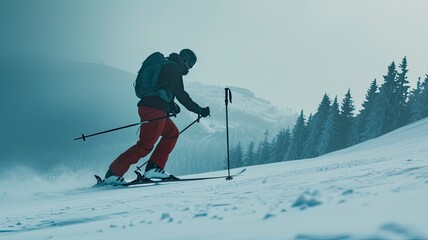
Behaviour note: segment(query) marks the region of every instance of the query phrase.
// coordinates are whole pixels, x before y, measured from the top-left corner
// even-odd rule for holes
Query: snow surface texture
[[[156,186],[143,186],[110,189],[106,188],[90,189],[92,175],[83,173],[79,176],[65,176],[63,185],[59,182],[47,183],[34,177],[23,182],[1,182],[0,209],[0,239],[201,239],[428,239],[427,205],[428,201],[428,119],[424,119],[383,136],[343,150],[312,159],[249,167],[245,173],[231,181],[217,180],[165,184]],[[198,174],[206,176],[226,173],[225,172]]]

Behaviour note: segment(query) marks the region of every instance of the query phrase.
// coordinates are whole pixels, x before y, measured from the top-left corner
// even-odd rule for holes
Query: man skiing
[[[139,136],[139,141],[115,159],[111,164],[105,176],[104,182],[107,184],[122,184],[126,183],[123,176],[128,170],[131,165],[136,163],[151,152],[159,137],[161,138],[149,160],[145,168],[144,177],[150,179],[173,179],[175,177],[164,170],[167,160],[175,145],[179,135],[177,127],[169,117],[162,118],[171,113],[177,114],[180,110],[174,102],[174,97],[190,111],[195,113],[203,117],[209,116],[210,112],[209,106],[203,108],[194,102],[184,88],[183,82],[183,78],[195,64],[197,60],[195,53],[189,49],[182,49],[179,54],[175,53],[171,53],[165,60],[164,64],[161,64],[159,75],[155,81],[156,86],[164,91],[162,94],[147,94],[150,96],[140,95],[136,94],[142,99],[138,102],[138,111],[141,121],[145,121],[160,118],[159,120],[149,122],[141,125]],[[167,95],[171,97],[167,98],[161,95]]]

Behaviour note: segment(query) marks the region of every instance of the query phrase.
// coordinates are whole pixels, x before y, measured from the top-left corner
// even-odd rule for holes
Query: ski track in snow
[[[409,125],[406,129],[355,147],[313,159],[278,163],[261,166],[248,167],[245,173],[231,181],[213,180],[193,182],[167,183],[155,186],[136,186],[128,188],[81,188],[64,191],[30,191],[26,197],[14,196],[7,191],[0,190],[0,239],[116,239],[126,237],[141,239],[289,239],[307,240],[322,239],[428,239],[427,203],[428,197],[428,151],[425,147],[428,140],[419,141],[428,129],[428,120],[423,124]],[[406,141],[400,139],[403,134],[409,135]],[[210,173],[204,175],[225,174],[221,173]]]

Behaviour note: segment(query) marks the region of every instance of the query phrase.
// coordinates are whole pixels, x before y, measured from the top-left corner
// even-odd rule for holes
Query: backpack
[[[168,83],[163,84],[162,86],[158,86],[157,83],[162,66],[171,62],[173,62],[165,58],[163,54],[159,52],[155,52],[146,58],[143,62],[136,79],[134,83],[135,93],[137,97],[141,99],[144,97],[155,96],[159,96],[168,103],[172,101],[174,97],[171,92],[167,90]]]

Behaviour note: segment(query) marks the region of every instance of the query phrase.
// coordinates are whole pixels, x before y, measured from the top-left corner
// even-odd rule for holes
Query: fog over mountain
[[[130,73],[101,64],[34,59],[1,59],[0,74],[2,87],[0,88],[2,116],[0,128],[2,133],[0,159],[2,166],[1,171],[7,170],[9,166],[23,166],[32,168],[43,173],[49,173],[64,169],[68,170],[90,169],[100,174],[106,170],[109,163],[121,153],[136,142],[138,126],[90,138],[85,141],[72,141],[83,133],[88,134],[139,122],[136,105],[138,101],[132,86],[137,73]],[[211,117],[203,119],[182,134],[166,168],[176,174],[181,174],[223,169],[226,152],[225,117],[224,87],[195,82],[185,81],[185,86],[192,98],[202,106],[211,106]],[[269,129],[271,138],[281,128],[285,128],[293,124],[296,116],[290,110],[277,108],[267,101],[256,97],[252,92],[244,88],[231,87],[233,95],[232,102],[229,106],[229,120],[231,145],[236,145],[239,141],[245,146],[252,140],[258,143],[264,136],[265,131]],[[198,117],[181,106],[182,112],[173,120],[181,130]]]

